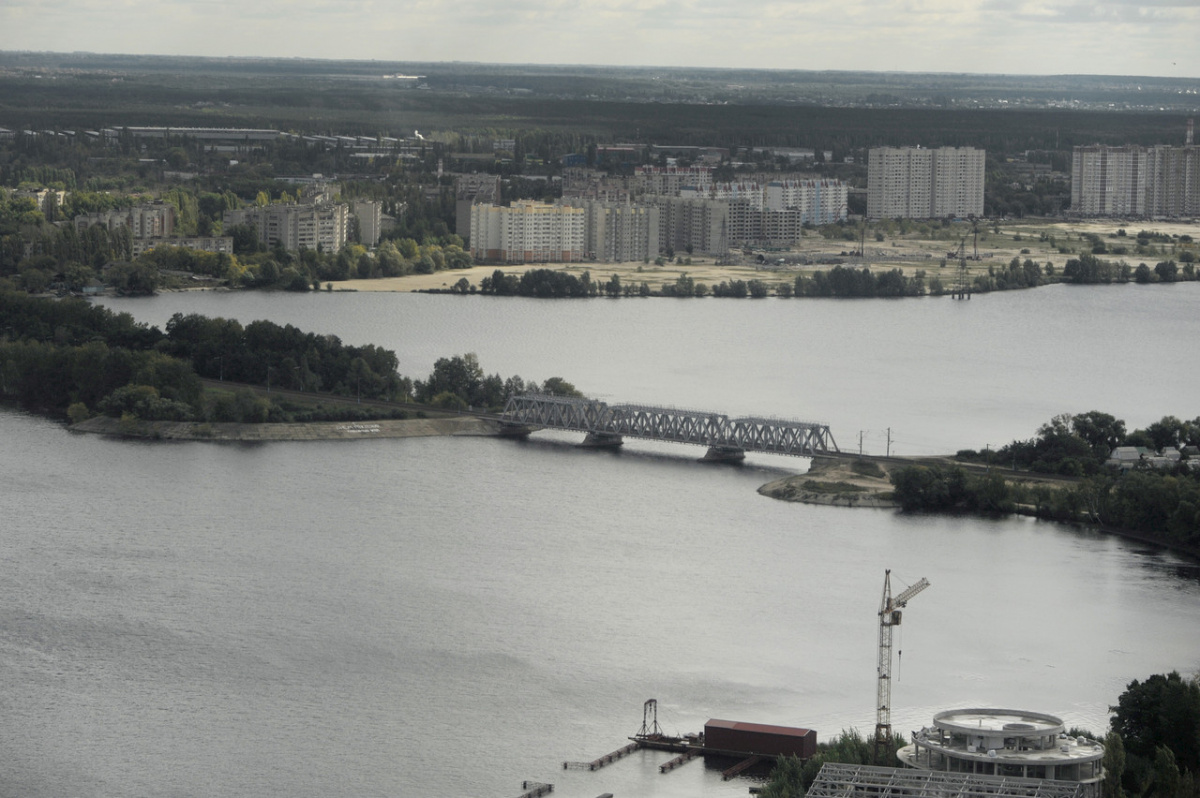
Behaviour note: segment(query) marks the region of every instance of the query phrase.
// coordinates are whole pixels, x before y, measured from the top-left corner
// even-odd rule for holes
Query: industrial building
[[[816,754],[817,735],[815,730],[717,719],[710,719],[704,726],[704,751],[712,753],[740,755],[777,756],[795,756],[806,761]]]
[[[868,160],[868,199],[867,216],[872,219],[895,218],[912,218],[916,219],[983,216],[986,152],[972,147],[927,149],[919,147],[884,147],[870,149]]]
[[[932,724],[912,733],[913,742],[899,751],[897,756],[904,765],[921,770],[989,776],[1041,779],[1071,782],[1081,785],[1081,798],[1099,798],[1103,772],[1104,747],[1100,742],[1082,737],[1068,737],[1063,720],[1052,715],[1011,709],[969,708],[944,711],[934,716]]]

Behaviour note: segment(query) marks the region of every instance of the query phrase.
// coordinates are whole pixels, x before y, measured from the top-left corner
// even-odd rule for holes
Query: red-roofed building
[[[816,754],[816,731],[807,729],[714,719],[710,719],[705,725],[705,749],[714,752],[728,752],[735,754],[778,756],[783,755],[794,755],[802,759],[809,759]]]

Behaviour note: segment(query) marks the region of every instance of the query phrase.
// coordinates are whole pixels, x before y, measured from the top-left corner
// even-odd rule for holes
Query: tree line
[[[348,346],[332,335],[320,335],[264,320],[247,323],[195,314],[174,314],[163,331],[134,321],[133,317],[76,299],[54,300],[0,288],[0,397],[18,401],[30,409],[79,421],[95,413],[146,420],[196,421],[295,421],[366,417],[363,407],[325,406],[323,410],[263,397],[247,391],[216,395],[204,390],[200,378],[303,391],[396,402],[414,400],[448,408],[500,409],[512,394],[535,390],[577,397],[576,388],[558,376],[541,383],[485,375],[474,354],[439,359],[428,379],[415,381],[400,374],[395,352],[372,345]],[[372,411],[377,418],[404,412]]]
[[[1035,439],[1014,442],[994,452],[959,451],[960,460],[1083,477],[1078,483],[1066,486],[1013,482],[996,472],[974,475],[954,463],[904,467],[891,471],[894,497],[904,511],[960,511],[995,514],[1023,511],[1042,518],[1087,523],[1133,532],[1157,541],[1195,551],[1200,550],[1200,470],[1190,467],[1193,461],[1183,458],[1171,468],[1153,468],[1144,461],[1125,473],[1104,464],[1114,446],[1143,446],[1156,451],[1170,446],[1200,446],[1200,418],[1186,422],[1172,416],[1126,435],[1124,423],[1107,414],[1094,411],[1074,416],[1060,416],[1043,426]]]

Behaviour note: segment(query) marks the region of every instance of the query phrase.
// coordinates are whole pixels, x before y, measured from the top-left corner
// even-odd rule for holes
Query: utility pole
[[[863,431],[860,431],[859,436],[859,457],[861,458],[863,454]]]
[[[890,457],[891,435],[891,431],[890,426],[887,430],[887,457]]]

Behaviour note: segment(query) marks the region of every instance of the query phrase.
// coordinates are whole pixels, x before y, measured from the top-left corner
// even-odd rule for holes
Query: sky
[[[1200,78],[1200,0],[1040,0],[577,0],[294,0],[0,0],[0,50],[219,56],[305,57],[418,61],[627,65],[1016,74],[1092,74]]]

